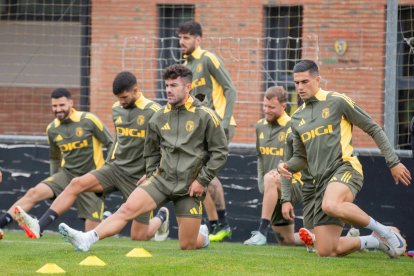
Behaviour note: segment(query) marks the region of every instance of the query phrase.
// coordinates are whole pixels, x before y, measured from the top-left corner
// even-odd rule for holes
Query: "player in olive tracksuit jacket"
[[[83,175],[91,170],[99,168],[104,164],[103,151],[103,146],[111,147],[112,143],[112,138],[106,126],[101,122],[97,116],[89,112],[84,112],[78,111],[73,108],[73,103],[70,92],[66,89],[62,88],[58,88],[51,93],[52,109],[56,118],[47,126],[47,135],[50,148],[50,166],[51,176],[41,182],[30,190],[10,208],[9,212],[14,212],[19,224],[25,231],[28,237],[36,239],[40,237],[39,227],[32,229],[32,225],[24,219],[27,214],[24,212],[29,210],[39,201],[58,197],[68,185],[73,178]],[[95,227],[101,220],[104,207],[102,199],[98,197],[93,193],[83,193],[77,202],[79,217],[85,219],[85,228],[89,230]]]
[[[144,96],[138,89],[136,77],[131,72],[123,71],[116,75],[113,84],[113,93],[117,96],[118,100],[112,107],[112,115],[116,133],[115,143],[108,153],[107,162],[102,167],[97,170],[93,170],[73,180],[69,185],[59,196],[55,201],[39,220],[38,226],[41,232],[49,225],[60,215],[67,211],[72,205],[75,199],[86,191],[106,195],[115,191],[120,191],[125,201],[136,188],[140,179],[145,176],[145,161],[143,157],[144,145],[146,134],[146,129],[150,119],[156,111],[160,110],[160,106],[156,103],[145,98]],[[150,214],[147,213],[135,218],[131,226],[131,231],[130,235],[133,240],[147,240],[153,237],[155,233],[165,221],[168,225],[168,214],[150,220]],[[168,226],[165,224],[165,233],[164,237],[166,238],[168,234]],[[53,219],[49,219],[52,215]]]
[[[165,82],[168,101],[168,105],[156,113],[149,122],[144,149],[144,155],[147,165],[147,179],[131,194],[126,203],[121,206],[116,213],[106,219],[92,231],[85,233],[73,229],[62,223],[59,227],[61,234],[78,249],[86,251],[96,242],[121,231],[128,221],[139,215],[154,209],[158,206],[173,200],[179,228],[179,241],[181,249],[196,249],[209,246],[208,228],[204,225],[200,226],[201,221],[202,207],[201,201],[208,185],[211,180],[225,164],[228,152],[225,134],[218,117],[211,109],[203,106],[188,94],[191,89],[192,71],[182,65],[172,65],[165,69],[163,76]]]
[[[308,60],[303,60],[294,66],[294,79],[297,91],[304,103],[292,117],[292,130],[294,155],[289,161],[278,166],[279,171],[283,176],[290,177],[291,175],[287,170],[294,172],[301,170],[307,163],[310,172],[315,180],[315,186],[314,230],[316,237],[316,250],[320,256],[339,256],[348,254],[360,249],[369,248],[379,248],[392,257],[397,257],[404,253],[405,247],[405,241],[398,232],[379,223],[369,216],[356,205],[352,203],[363,184],[362,166],[353,154],[353,148],[351,144],[353,124],[357,126],[372,137],[383,154],[394,178],[395,182],[401,182],[407,186],[411,180],[410,173],[395,154],[382,129],[354,102],[347,96],[334,92],[323,91],[320,87],[320,80],[319,69],[315,62]],[[343,221],[356,226],[365,227],[378,233],[385,241],[372,235],[357,238],[353,237],[339,237],[342,231]]]

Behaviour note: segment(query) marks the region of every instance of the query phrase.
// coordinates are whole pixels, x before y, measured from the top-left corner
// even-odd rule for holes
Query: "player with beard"
[[[73,108],[73,103],[70,92],[66,89],[62,88],[58,88],[51,93],[51,101],[52,109],[55,119],[48,125],[47,130],[48,141],[50,146],[50,177],[42,181],[34,187],[29,189],[24,196],[14,203],[5,214],[0,217],[0,228],[4,227],[11,222],[13,218],[17,220],[19,224],[26,232],[29,237],[36,239],[40,237],[40,233],[31,231],[29,226],[25,223],[19,215],[13,216],[16,209],[19,212],[29,211],[34,205],[43,200],[56,198],[74,178],[82,175],[94,169],[100,168],[104,163],[102,146],[110,147],[112,144],[112,138],[108,130],[103,124],[94,114],[87,112],[80,112]],[[79,217],[85,220],[85,229],[92,229],[102,220],[103,204],[103,200],[93,193],[82,193],[77,201]]]
[[[252,236],[243,243],[247,245],[263,245],[267,244],[267,237],[268,231],[271,226],[281,245],[302,245],[303,243],[298,236],[294,234],[294,224],[293,220],[285,220],[282,214],[281,203],[281,178],[277,170],[278,163],[283,160],[285,148],[285,139],[288,132],[290,118],[285,111],[287,102],[287,94],[283,87],[279,86],[274,86],[267,89],[263,102],[263,110],[266,118],[260,119],[256,125],[256,147],[258,159],[257,165],[259,190],[263,195],[263,200],[260,224],[257,231],[252,231]],[[291,196],[290,201],[294,204],[298,203],[302,201],[301,186],[300,177],[298,181],[293,181],[289,188]]]
[[[136,77],[131,73],[127,71],[118,73],[113,83],[113,93],[119,100],[112,106],[112,116],[116,132],[115,142],[108,155],[106,164],[102,168],[90,172],[80,177],[75,178],[55,201],[42,217],[37,221],[21,211],[21,216],[35,233],[41,232],[60,215],[68,210],[79,195],[84,191],[107,194],[116,191],[120,191],[125,201],[134,190],[145,178],[145,162],[143,155],[147,124],[154,113],[161,108],[158,104],[145,98],[138,89]],[[163,207],[151,221],[149,212],[135,218],[131,227],[131,240],[149,240],[156,234],[156,240],[164,240],[168,237],[169,229],[169,213],[167,208]]]
[[[209,246],[208,229],[204,224],[200,226],[202,214],[202,201],[208,185],[225,163],[228,153],[225,134],[220,124],[220,120],[214,111],[204,106],[196,99],[188,95],[191,89],[192,73],[186,66],[176,64],[166,68],[163,73],[168,103],[152,117],[148,125],[144,151],[147,179],[133,192],[125,203],[111,216],[105,220],[93,230],[85,233],[73,229],[62,222],[59,226],[59,230],[66,240],[79,250],[88,251],[91,245],[102,239],[117,234],[133,218],[164,204],[169,201],[173,201],[178,224],[178,236],[180,248],[184,250],[193,250]]]
[[[204,105],[216,111],[222,120],[221,124],[226,134],[228,145],[234,135],[236,123],[232,115],[236,99],[236,91],[234,86],[227,71],[224,67],[223,63],[217,56],[210,52],[200,48],[202,37],[202,27],[198,22],[188,21],[180,25],[177,31],[179,38],[181,49],[184,55],[185,60],[184,65],[188,67],[193,73],[193,77],[191,95],[203,102]],[[211,233],[210,238],[211,241],[221,241],[226,237],[231,237],[232,231],[226,216],[226,207],[223,188],[219,179],[215,177],[209,186],[208,192],[206,197],[204,203],[210,226]]]

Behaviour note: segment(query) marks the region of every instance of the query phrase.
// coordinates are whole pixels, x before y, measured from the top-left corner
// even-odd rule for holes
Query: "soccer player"
[[[156,103],[147,99],[138,89],[136,77],[132,73],[125,71],[118,73],[113,82],[113,93],[119,99],[112,107],[112,118],[115,126],[116,134],[114,145],[108,154],[107,162],[102,168],[90,172],[80,177],[75,178],[53,203],[43,216],[38,221],[23,213],[21,217],[30,225],[33,232],[40,233],[59,216],[68,210],[79,195],[86,191],[106,194],[119,190],[125,201],[134,190],[145,178],[145,161],[143,157],[146,130],[149,120],[161,107]],[[169,229],[169,213],[167,208],[162,207],[155,218],[150,219],[150,213],[143,214],[135,218],[131,227],[131,240],[149,240],[157,233],[156,240],[164,240],[168,237]]]
[[[270,224],[271,225],[281,245],[302,245],[303,243],[296,234],[294,236],[294,227],[293,220],[285,220],[282,215],[281,209],[280,194],[281,187],[280,176],[277,171],[277,165],[283,159],[286,136],[289,124],[290,118],[285,111],[287,100],[287,94],[283,87],[277,86],[272,86],[265,93],[263,108],[266,117],[260,120],[256,125],[256,149],[258,158],[257,163],[259,191],[263,194],[263,200],[260,224],[258,231],[253,231],[251,238],[245,241],[244,244],[249,245],[263,245],[267,244],[267,236]],[[293,189],[294,198],[290,200],[294,203],[300,202],[302,198],[298,181],[289,187]]]
[[[80,250],[87,251],[93,243],[119,232],[129,220],[139,215],[154,209],[168,201],[173,201],[178,223],[178,235],[180,248],[185,250],[196,249],[208,246],[209,242],[207,225],[200,225],[202,214],[202,201],[209,184],[226,162],[228,153],[226,136],[220,124],[220,120],[214,111],[204,106],[196,99],[189,95],[191,89],[192,71],[182,65],[173,65],[166,68],[162,75],[165,82],[168,103],[152,117],[148,125],[144,151],[144,156],[146,160],[147,179],[130,196],[117,212],[105,220],[92,231],[85,233],[75,230],[64,224],[59,224],[59,231],[74,247]]]
[[[410,185],[411,175],[407,168],[402,164],[393,150],[382,129],[372,120],[368,114],[346,95],[321,89],[319,69],[316,63],[310,60],[302,60],[293,67],[294,80],[299,96],[305,102],[292,117],[293,157],[285,163],[279,164],[278,169],[283,177],[291,177],[291,172],[296,172],[302,169],[307,163],[310,171],[315,180],[314,232],[316,237],[316,250],[319,256],[343,256],[358,250],[368,248],[378,248],[393,258],[398,257],[404,253],[406,245],[405,241],[398,232],[376,221],[352,202],[362,187],[363,177],[361,164],[353,154],[353,149],[351,143],[353,125],[357,126],[372,137],[384,156],[395,182]],[[340,237],[344,222],[353,225],[367,228],[378,234],[382,239],[374,235],[355,237]]]
[[[28,211],[38,202],[43,200],[56,198],[74,178],[84,174],[93,169],[100,168],[104,163],[102,146],[110,147],[112,144],[112,138],[106,127],[94,114],[87,112],[81,112],[74,109],[70,92],[66,89],[62,88],[58,88],[51,93],[51,101],[52,109],[55,119],[48,125],[47,130],[48,141],[50,146],[50,177],[42,181],[34,187],[29,189],[22,198],[18,200],[9,208],[8,212],[0,217],[0,228],[2,228],[11,222],[13,217],[25,231],[27,236],[34,239],[38,239],[41,234],[37,231],[32,231],[19,214],[21,212]],[[85,230],[93,229],[102,219],[103,205],[103,200],[93,193],[82,193],[77,201],[79,217],[85,220]],[[18,215],[13,214],[17,211]]]
[[[232,115],[236,98],[236,91],[228,73],[220,59],[211,52],[201,49],[200,45],[202,38],[202,27],[198,22],[188,21],[180,25],[177,31],[179,38],[179,43],[185,59],[184,65],[188,67],[193,73],[193,77],[191,95],[203,102],[208,107],[216,111],[222,120],[221,124],[225,132],[229,144],[234,134],[236,124]],[[222,184],[216,176],[212,181],[205,199],[204,203],[209,222],[211,232],[210,237],[210,241],[221,241],[226,237],[231,237],[231,228],[227,220],[225,199]]]

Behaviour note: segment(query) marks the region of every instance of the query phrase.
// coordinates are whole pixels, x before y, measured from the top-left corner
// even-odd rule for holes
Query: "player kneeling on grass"
[[[196,249],[208,246],[209,242],[207,226],[201,225],[202,209],[202,201],[208,185],[225,163],[228,155],[227,140],[219,119],[214,111],[203,106],[200,102],[189,95],[192,79],[192,71],[181,65],[173,65],[165,69],[163,76],[165,82],[168,104],[154,115],[149,122],[144,150],[144,156],[146,160],[147,178],[130,196],[117,212],[105,220],[93,230],[86,233],[75,230],[63,223],[59,225],[59,231],[76,249],[85,251],[89,250],[90,246],[99,240],[119,233],[129,220],[139,215],[154,209],[168,201],[173,201],[178,223],[178,236],[181,249]]]
[[[38,239],[40,236],[40,232],[31,230],[31,224],[24,221],[20,215],[15,215],[15,211],[22,212],[27,212],[40,201],[48,199],[52,199],[60,195],[72,180],[94,169],[100,168],[104,163],[102,146],[111,147],[112,143],[112,138],[106,126],[93,114],[89,112],[81,112],[74,109],[74,104],[69,91],[63,88],[57,88],[51,94],[51,106],[55,119],[48,125],[47,130],[48,141],[50,146],[49,152],[50,156],[50,177],[47,178],[28,190],[25,195],[15,202],[4,215],[0,216],[0,229],[12,222],[14,217],[30,238]],[[85,230],[93,229],[101,220],[103,208],[103,200],[94,193],[82,193],[77,200],[79,217],[85,219]]]
[[[399,160],[382,129],[357,104],[344,94],[321,90],[320,85],[321,78],[317,64],[310,60],[302,60],[293,67],[293,77],[298,94],[304,103],[292,116],[291,123],[293,142],[293,156],[286,162],[278,165],[278,171],[282,176],[290,179],[293,172],[299,171],[307,165],[315,180],[314,231],[316,239],[316,250],[319,256],[343,256],[365,248],[377,248],[383,251],[392,258],[396,258],[405,253],[406,242],[398,232],[376,221],[353,203],[355,197],[362,187],[363,181],[362,167],[357,157],[353,155],[353,148],[351,144],[353,124],[357,126],[371,136],[383,154],[396,184],[401,182],[408,186],[411,180],[411,174],[405,166]],[[340,237],[344,222],[369,229],[379,234],[380,238],[374,235],[355,237]]]
[[[112,116],[116,131],[115,141],[108,153],[108,157],[104,166],[96,170],[91,171],[83,176],[74,178],[61,194],[55,199],[51,206],[39,220],[32,218],[19,207],[16,211],[16,216],[20,217],[20,223],[25,226],[26,232],[34,236],[39,237],[43,230],[72,206],[76,199],[85,192],[92,192],[106,195],[115,191],[120,191],[125,201],[145,178],[145,161],[143,155],[146,130],[149,120],[161,107],[156,103],[145,98],[143,94],[138,90],[136,77],[132,73],[126,71],[118,73],[113,82],[113,93],[119,100],[112,105]],[[155,240],[160,241],[165,240],[169,233],[169,213],[167,208],[163,207],[154,218],[150,219],[150,212],[135,217],[131,227],[131,240],[149,240],[155,235]]]
[[[258,159],[257,165],[259,190],[263,195],[263,200],[261,217],[259,229],[256,231],[252,231],[252,236],[243,243],[247,245],[263,245],[267,244],[267,235],[271,224],[271,226],[274,232],[281,245],[303,245],[303,243],[294,232],[294,221],[284,219],[282,215],[280,195],[281,197],[281,178],[277,171],[277,164],[283,159],[285,144],[285,139],[289,126],[290,118],[285,111],[287,100],[287,94],[283,87],[279,86],[274,86],[267,89],[263,102],[263,110],[266,118],[260,119],[256,125],[256,148]],[[302,199],[300,182],[296,181],[293,185],[288,185],[295,197],[289,199],[294,203],[299,203]]]

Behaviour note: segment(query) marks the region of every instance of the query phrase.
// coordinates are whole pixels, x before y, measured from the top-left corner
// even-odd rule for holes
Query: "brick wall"
[[[57,87],[0,87],[0,133],[7,135],[46,135],[46,125],[54,119],[51,108],[51,104],[50,93]],[[76,88],[71,88],[70,91],[74,100],[75,108],[79,107],[80,89]]]
[[[158,25],[157,4],[195,4],[195,19],[202,23],[204,34],[204,47],[213,51],[214,45],[205,43],[207,37],[235,37],[243,39],[263,36],[263,8],[268,5],[303,5],[303,57],[317,60],[320,66],[323,79],[323,88],[345,93],[357,101],[381,125],[383,125],[385,21],[385,0],[377,1],[331,1],[325,0],[275,1],[144,1],[94,1],[92,11],[92,58],[91,81],[91,110],[99,114],[107,124],[111,124],[110,113],[111,104],[115,99],[111,93],[111,83],[116,73],[122,69],[122,54],[123,44],[126,37],[149,38],[156,37]],[[238,125],[234,143],[254,143],[254,125],[261,116],[262,75],[252,70],[242,70],[246,64],[239,64],[236,59],[223,57],[227,68],[230,72],[238,91],[238,101],[235,114]],[[354,147],[369,147],[374,145],[366,135],[357,130],[354,139]],[[345,55],[337,55],[334,47],[336,40],[346,40],[348,47]],[[156,77],[153,71],[136,71],[137,77],[148,79]],[[149,97],[154,97],[155,88],[147,82],[142,88]],[[262,57],[262,53],[251,53],[250,63],[257,63]],[[147,51],[142,55],[156,55],[155,51]],[[149,68],[155,68],[155,64],[148,64]],[[414,3],[407,0],[402,3]],[[246,104],[252,102],[257,104]]]

